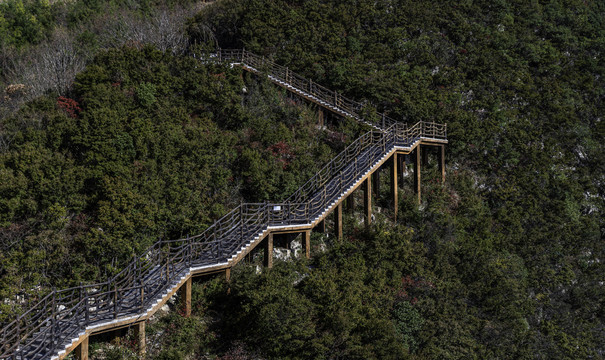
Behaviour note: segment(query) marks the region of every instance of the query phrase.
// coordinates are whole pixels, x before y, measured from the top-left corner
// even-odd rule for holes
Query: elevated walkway
[[[418,181],[420,161],[420,146],[440,146],[443,154],[443,145],[447,143],[446,125],[421,121],[410,127],[378,114],[372,120],[364,120],[357,113],[360,105],[285,70],[264,62],[260,65],[276,70],[268,73],[269,79],[308,99],[343,115],[365,123],[376,129],[361,136],[327,164],[313,177],[285,201],[277,203],[244,203],[231,211],[199,235],[175,240],[160,240],[133,260],[124,270],[106,282],[54,291],[0,331],[0,359],[61,359],[75,349],[85,359],[88,340],[90,335],[137,324],[141,325],[175,294],[180,288],[190,286],[190,277],[223,271],[227,272],[272,233],[301,232],[304,236],[303,244],[308,256],[310,231],[337,209],[346,198],[362,184],[366,184],[366,197],[368,199],[370,176],[390,159],[396,168],[398,154],[408,154],[415,150]],[[261,73],[261,67],[249,59],[261,59],[243,51],[230,51],[218,53],[221,60],[244,66],[246,70]],[[371,218],[371,198],[365,216],[368,224]],[[394,184],[395,203],[398,198]]]

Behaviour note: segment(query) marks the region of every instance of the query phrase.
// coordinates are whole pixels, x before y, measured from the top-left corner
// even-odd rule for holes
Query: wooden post
[[[439,154],[439,170],[441,174],[442,180],[442,184],[446,183],[445,182],[445,145],[440,145]]]
[[[146,352],[146,347],[145,326],[145,322],[144,321],[138,323],[134,325],[134,335],[136,340],[138,344],[138,352],[140,357],[144,356]]]
[[[79,360],[88,360],[89,337],[90,336],[86,336],[78,346],[76,347],[75,352],[75,357]]]
[[[414,164],[414,188],[417,195],[417,200],[419,205],[421,202],[421,161],[420,146],[419,144],[416,148],[416,154]]]
[[[182,303],[182,309],[185,317],[190,317],[191,313],[191,305],[192,283],[192,279],[190,276],[181,287],[180,291],[180,295]]]
[[[117,286],[114,282],[113,301],[113,315],[114,319],[116,319],[118,315],[118,297]]]
[[[338,241],[341,241],[343,237],[342,215],[342,203],[341,203],[337,205],[334,214],[335,234],[337,238]]]
[[[365,181],[364,184],[364,203],[365,225],[368,226],[371,224],[372,206],[371,183],[371,176],[368,176]]]
[[[322,233],[325,233],[326,231],[325,219],[322,219],[317,225],[314,230],[315,231]]]
[[[396,151],[392,156],[391,177],[391,193],[393,198],[394,208],[394,217],[395,221],[397,220],[398,208],[398,172],[397,168],[398,164],[398,155]]]
[[[267,237],[266,236],[264,251],[264,265],[268,268],[272,268],[273,262],[273,233],[269,233]]]
[[[231,268],[226,268],[225,271],[225,278],[227,282],[230,282],[231,270]]]
[[[401,187],[403,187],[403,183],[404,173],[406,170],[406,155],[402,154],[399,154],[398,159],[399,159],[398,172],[399,170],[398,179],[401,184]]]
[[[318,125],[321,127],[319,128],[323,128],[325,124],[325,113],[322,107],[320,106],[318,106]]]
[[[311,231],[309,230],[305,230],[307,231],[302,232],[302,245],[305,253],[305,257],[308,259],[310,259],[310,235]]]

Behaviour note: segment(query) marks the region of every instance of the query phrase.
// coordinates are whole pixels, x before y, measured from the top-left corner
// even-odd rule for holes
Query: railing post
[[[52,349],[54,350],[55,346],[56,336],[56,316],[57,318],[56,309],[56,289],[54,286],[52,289],[52,299],[51,303],[52,309],[51,330]]]
[[[214,220],[213,233],[213,240],[215,244],[217,252],[216,257],[217,255],[217,262],[219,262],[222,256],[222,243],[217,240],[217,234],[216,236],[217,228],[217,222],[218,221]]]
[[[22,359],[23,359],[22,352],[23,351],[20,347],[21,341],[21,325],[20,327],[21,322],[19,318],[17,321],[17,331],[16,329],[17,335],[17,342],[16,346],[17,354],[19,354],[21,358]]]
[[[193,258],[193,242],[191,238],[189,238],[189,234],[187,234],[188,243],[189,247],[189,260],[188,262],[190,268],[192,266]]]
[[[140,295],[141,309],[143,309],[145,303],[144,300],[145,292],[144,288],[144,284],[141,280],[140,282]]]
[[[243,242],[243,237],[244,239],[243,232],[244,223],[243,218],[243,204],[240,204],[240,238],[240,242]]]
[[[166,284],[170,283],[169,282],[170,274],[170,260],[171,262],[170,253],[169,255],[166,264]]]
[[[84,291],[84,286],[82,286],[82,282],[80,280],[80,292],[79,296],[80,302],[81,304],[83,299],[84,301],[84,326],[88,325],[88,298],[82,295],[83,289]]]
[[[113,301],[114,305],[114,319],[116,319],[118,315],[118,304],[117,297],[118,299],[117,288],[117,284],[114,283]]]
[[[159,249],[159,262],[160,264],[163,260],[163,255],[162,240],[160,236],[159,245],[158,243]]]
[[[291,216],[292,218],[291,210],[291,206],[290,201],[288,201],[287,206],[288,211],[287,212],[288,219],[286,220],[288,220],[288,224],[291,225]]]
[[[89,308],[88,304],[89,302],[89,298],[88,291],[85,290],[84,302],[85,310],[85,326],[87,326],[88,325],[90,321]]]
[[[313,93],[312,87],[313,89],[313,83],[311,79],[309,79],[309,94],[312,95]]]
[[[306,223],[309,223],[310,221],[310,208],[309,210],[310,204],[308,200],[305,204],[305,211],[306,219]]]
[[[218,221],[214,220],[213,225],[213,232],[212,237],[213,235],[213,241],[217,241],[216,234],[217,226],[217,222]]]

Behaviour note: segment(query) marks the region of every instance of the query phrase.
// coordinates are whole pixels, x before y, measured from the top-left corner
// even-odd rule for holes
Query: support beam
[[[417,195],[417,200],[419,205],[421,202],[421,161],[420,146],[421,145],[417,146],[415,151],[416,153],[414,164],[414,188]]]
[[[442,182],[443,185],[445,182],[445,145],[440,145],[439,148],[439,170],[441,174]]]
[[[368,176],[365,181],[364,184],[364,212],[365,218],[364,216],[365,225],[368,226],[371,224],[372,208],[372,196],[371,192],[372,188],[371,183],[371,176]]]
[[[403,184],[404,174],[406,170],[406,155],[402,154],[399,154],[398,157],[399,164],[398,165],[398,171],[399,171],[398,175],[398,179],[401,184],[400,183],[400,187],[403,187]]]
[[[230,282],[231,272],[231,268],[226,268],[225,271],[225,278],[227,282]]]
[[[264,257],[264,266],[268,268],[272,268],[273,264],[273,233],[269,233],[265,240]]]
[[[322,106],[320,106],[318,104],[318,124],[322,129],[325,125],[325,115],[326,117],[325,111]]]
[[[140,357],[144,357],[144,356],[146,352],[146,346],[145,327],[145,323],[144,321],[134,325],[134,335],[138,345],[138,352]]]
[[[75,351],[75,355],[76,359],[81,360],[88,360],[89,337],[90,336],[86,336],[78,346],[76,347]]]
[[[302,245],[305,253],[305,257],[308,259],[310,259],[310,237],[311,231],[309,230],[307,230],[302,232]]]
[[[182,310],[185,317],[190,317],[191,315],[191,303],[192,283],[192,279],[190,276],[181,287],[180,290],[180,296],[182,304]]]
[[[225,271],[225,279],[227,283],[227,295],[229,295],[231,291],[230,284],[231,272],[231,268],[226,268]]]
[[[343,237],[342,215],[342,203],[341,203],[339,204],[338,204],[334,212],[334,213],[335,235],[338,241],[341,241]]]
[[[395,221],[397,220],[398,208],[398,168],[397,170],[398,164],[398,154],[395,152],[392,157],[391,172],[391,192],[393,200],[394,212],[394,217]]]

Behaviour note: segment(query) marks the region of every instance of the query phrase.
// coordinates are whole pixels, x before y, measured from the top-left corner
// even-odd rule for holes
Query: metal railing
[[[358,182],[369,170],[395,147],[411,148],[422,139],[447,140],[446,125],[428,122],[419,122],[410,127],[388,120],[390,125],[380,131],[370,131],[361,136],[335,157],[285,201],[280,203],[243,203],[218,220],[201,234],[176,240],[160,240],[132,260],[125,268],[106,282],[53,291],[33,305],[24,313],[0,330],[0,359],[25,359],[55,356],[85,329],[119,319],[143,315],[181,281],[189,272],[201,267],[230,263],[242,251],[270,227],[278,227],[311,224],[334,204],[338,198]],[[348,113],[359,105],[347,99],[339,100],[336,93],[318,86],[314,93],[323,98],[334,96],[334,104],[342,104]],[[246,63],[259,65],[254,61],[264,61],[244,51],[237,52],[224,50],[220,58],[232,61],[246,58]],[[273,64],[262,63],[279,73],[292,84],[308,84],[296,75]],[[315,83],[309,89],[315,89]]]
[[[219,61],[225,61],[242,64],[252,71],[266,73],[271,80],[279,83],[285,86],[289,86],[296,90],[299,94],[304,95],[329,108],[339,111],[343,115],[348,116],[373,127],[379,130],[385,130],[398,122],[382,113],[375,112],[370,118],[360,116],[366,105],[350,99],[335,91],[329,89],[299,75],[291,70],[287,67],[280,65],[266,58],[242,49],[219,49],[213,58]]]

